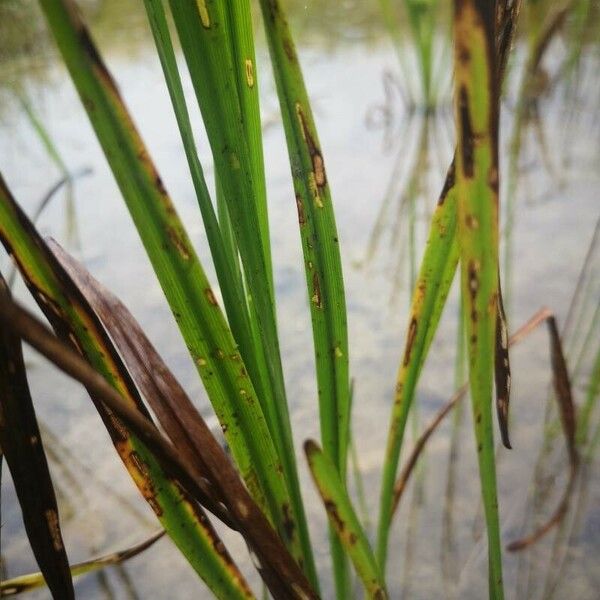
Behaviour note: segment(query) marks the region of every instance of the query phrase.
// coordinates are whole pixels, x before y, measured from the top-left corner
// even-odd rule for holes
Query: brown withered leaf
[[[302,573],[247,490],[230,460],[183,389],[153,346],[135,319],[121,301],[92,277],[86,269],[66,253],[56,242],[50,241],[47,245],[71,281],[100,320],[117,348],[133,380],[155,413],[160,424],[177,450],[189,463],[197,465],[215,493],[212,498],[217,503],[222,503],[229,512],[216,515],[242,534],[259,563],[259,571],[275,597],[286,598],[298,596],[291,589],[302,590],[306,593],[314,594]]]
[[[167,471],[173,474],[193,497],[201,501],[204,497],[206,478],[193,463],[189,463],[164,437],[149,419],[123,399],[117,391],[74,350],[55,336],[35,317],[21,306],[7,299],[0,299],[0,322],[31,345],[63,371],[84,385],[90,392],[122,421],[151,450]],[[208,474],[219,485],[230,504],[231,515],[255,556],[255,564],[275,600],[301,599],[318,599],[317,595],[258,506],[251,497],[231,463],[223,462],[213,465],[209,458],[206,463],[210,468]]]
[[[507,545],[507,550],[513,552],[522,550],[534,544],[547,534],[550,530],[560,522],[568,510],[570,498],[574,487],[579,469],[579,455],[576,445],[575,435],[576,431],[576,411],[568,369],[555,317],[551,313],[547,319],[548,330],[550,339],[550,355],[553,378],[553,386],[558,406],[560,418],[569,457],[570,470],[567,486],[557,507],[551,515],[548,520],[531,533]]]
[[[496,403],[498,422],[503,444],[506,448],[511,449],[509,437],[509,407],[511,383],[511,374],[510,369],[508,328],[504,309],[500,284],[500,279],[498,276],[498,287],[497,316],[495,342],[495,371]]]
[[[12,477],[22,513],[25,527],[34,555],[53,597],[67,600],[75,598],[68,560],[62,537],[56,498],[27,381],[20,339],[4,326],[0,330],[0,444]],[[10,297],[7,285],[0,274],[0,296],[5,299]]]

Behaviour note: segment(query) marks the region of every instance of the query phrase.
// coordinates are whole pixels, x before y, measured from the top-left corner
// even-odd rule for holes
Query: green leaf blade
[[[312,476],[327,511],[329,520],[332,526],[353,563],[357,573],[364,585],[369,598],[383,600],[388,597],[378,565],[367,538],[350,500],[344,484],[341,480],[337,468],[329,456],[322,451],[314,441],[308,440],[304,447]]]

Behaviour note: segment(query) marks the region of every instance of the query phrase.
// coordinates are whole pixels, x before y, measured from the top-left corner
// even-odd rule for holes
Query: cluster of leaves
[[[210,143],[216,176],[216,194],[211,197],[197,153],[163,0],[143,0],[178,125],[223,300],[222,311],[194,248],[115,84],[72,0],[39,0],[45,16],[217,416],[232,454],[230,459],[125,306],[54,242],[42,239],[0,177],[0,238],[54,333],[11,299],[5,285],[0,291],[0,319],[3,325],[0,352],[0,441],[15,483],[31,544],[47,584],[56,598],[74,597],[71,573],[107,565],[108,558],[70,569],[60,530],[60,520],[21,357],[21,338],[86,387],[126,468],[168,535],[217,598],[253,598],[253,592],[217,534],[207,512],[241,534],[273,598],[319,598],[319,583],[299,482],[278,338],[252,18],[250,1],[169,0],[169,7]],[[325,164],[293,40],[279,0],[259,0],[275,77],[293,180],[293,205],[297,211],[313,332],[322,448],[310,440],[304,445],[308,463],[329,518],[331,555],[337,598],[351,597],[349,560],[371,598],[386,599],[385,566],[392,517],[407,475],[396,478],[406,421],[420,375],[456,271],[460,262],[465,331],[468,342],[470,384],[484,508],[488,531],[490,598],[503,598],[502,559],[498,519],[492,414],[493,381],[503,442],[507,445],[510,380],[507,333],[498,274],[498,133],[500,85],[521,2],[460,0],[454,2],[456,151],[435,214],[415,290],[393,404],[383,474],[377,547],[374,552],[349,496],[346,485],[351,401],[345,300],[338,236]],[[553,361],[573,466],[577,464],[575,425],[565,363],[553,327]],[[407,1],[416,33],[422,30],[423,3]],[[431,38],[422,33],[423,54],[430,53]]]

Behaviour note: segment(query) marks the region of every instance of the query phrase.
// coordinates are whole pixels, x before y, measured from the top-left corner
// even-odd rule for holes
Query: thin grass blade
[[[377,558],[385,571],[393,503],[393,490],[407,418],[421,370],[437,328],[443,307],[451,286],[458,262],[457,221],[457,199],[455,169],[455,158],[449,168],[432,222],[413,297],[405,347],[398,374],[383,471],[377,544]],[[498,56],[497,78],[502,79],[514,35],[521,0],[503,0],[498,3],[496,48]]]
[[[32,550],[53,597],[67,600],[75,598],[68,560],[62,536],[56,498],[28,385],[20,340],[4,326],[0,331],[0,445],[11,474],[23,516],[23,520]],[[5,281],[0,274],[0,297],[7,300],[10,296]]]
[[[28,343],[63,371],[86,386],[91,393],[99,398],[113,414],[152,450],[154,454],[167,471],[171,472],[198,501],[202,502],[205,497],[205,478],[194,464],[188,463],[160,433],[149,419],[125,401],[118,392],[75,351],[59,340],[37,319],[17,304],[0,298],[0,322]],[[249,495],[231,493],[231,497],[237,500],[234,504],[249,535],[249,543],[260,555],[259,571],[275,600],[299,599],[318,599],[308,582],[256,505]],[[232,489],[229,473],[225,472],[222,479],[225,485]],[[236,473],[234,481],[240,481]],[[240,482],[241,490],[246,489]]]
[[[220,211],[218,221],[210,196],[198,155],[168,25],[162,0],[144,0],[146,11],[160,60],[181,136],[192,180],[198,201],[226,312],[230,326],[255,387],[260,395],[262,381],[259,372],[257,352],[254,346],[249,314],[247,310],[245,294],[237,253],[230,226],[228,216],[226,222],[222,221]],[[217,181],[217,208],[221,210],[222,200]]]
[[[350,417],[349,356],[345,294],[338,237],[333,206],[322,153],[308,95],[294,42],[279,0],[261,0],[260,4],[275,78],[288,149],[302,244],[308,298],[311,314],[318,389],[321,437],[324,450],[332,459],[345,484],[346,476]],[[338,597],[347,597],[349,593],[346,562],[336,538],[332,537],[332,556]]]
[[[12,198],[0,177],[0,238],[6,249],[15,259],[28,288],[59,335],[76,349],[126,400],[131,408],[148,418],[148,413],[117,351],[77,288],[71,284],[67,275],[58,264],[30,222]],[[204,513],[174,479],[166,473],[145,444],[134,436],[90,391],[90,395],[111,437],[119,455],[141,493],[173,540],[193,567],[219,598],[240,598],[251,597],[248,586],[227,553]]]
[[[122,550],[114,552],[79,563],[75,564],[70,567],[71,577],[77,577],[103,569],[109,566],[122,564],[128,560],[140,554],[150,547],[165,535],[165,531],[161,529],[153,535],[139,543]],[[0,582],[0,597],[6,597],[18,595],[45,586],[46,584],[42,573],[32,573],[25,575],[18,576]]]
[[[448,414],[453,410],[468,391],[468,382],[458,389],[448,401],[439,410],[417,440],[394,485],[394,499],[392,516],[395,515],[401,499],[420,456],[428,441]],[[508,339],[508,346],[510,347],[520,342],[553,315],[545,307],[537,312]]]
[[[301,589],[306,586],[306,581],[299,577],[299,570],[280,542],[274,543],[274,532],[245,488],[229,459],[184,391],[125,306],[118,299],[91,277],[87,271],[55,243],[51,243],[51,250],[89,303],[94,313],[98,315],[121,354],[133,379],[157,416],[161,425],[186,463],[197,465],[210,485],[208,492],[212,505],[206,504],[206,497],[201,501],[214,513],[214,503],[221,503],[229,511],[224,522],[235,529],[239,530],[262,565],[268,565],[271,572],[280,573],[291,585],[296,584]],[[265,577],[269,580],[275,579],[273,574],[266,573]],[[223,515],[217,512],[218,517],[223,520]]]
[[[548,330],[550,341],[550,359],[553,376],[553,386],[558,406],[563,432],[568,453],[570,470],[567,486],[557,507],[548,520],[538,527],[530,534],[512,542],[507,545],[507,550],[513,552],[522,550],[533,545],[559,524],[567,513],[579,470],[580,457],[576,442],[577,422],[576,411],[569,374],[555,317],[551,314],[547,320]]]
[[[368,598],[379,600],[383,600],[388,597],[382,577],[374,555],[348,495],[344,484],[341,480],[337,468],[329,456],[322,451],[314,441],[308,439],[304,447],[312,477],[320,494],[327,512],[329,520],[355,567],[357,574],[365,586]]]
[[[393,505],[393,490],[405,428],[420,373],[438,325],[457,268],[459,251],[456,233],[456,192],[454,182],[454,162],[449,171],[434,214],[412,301],[405,347],[397,378],[383,469],[377,544],[377,555],[380,565],[385,568]]]
[[[277,528],[299,562],[303,563],[312,582],[316,585],[316,573],[298,480],[292,434],[286,397],[270,275],[257,206],[261,187],[252,175],[258,164],[250,156],[250,143],[238,90],[241,85],[254,85],[254,78],[244,77],[240,84],[240,67],[248,59],[246,55],[234,56],[234,52],[241,51],[242,45],[233,26],[228,25],[229,14],[225,4],[212,1],[198,3],[191,0],[169,2],[211,146],[218,185],[225,201],[242,264],[245,284],[249,298],[251,322],[255,336],[254,348],[258,365],[257,376],[261,381],[259,399],[282,469],[289,496],[269,505]]]
[[[509,434],[509,408],[511,384],[511,372],[510,368],[508,328],[503,302],[499,275],[498,277],[498,292],[497,317],[495,339],[494,369],[495,375],[496,397],[496,407],[499,427],[503,444],[507,449],[511,449]]]
[[[463,301],[468,347],[470,384],[481,486],[488,537],[488,573],[490,598],[500,600],[504,597],[502,575],[502,556],[498,512],[492,414],[491,410],[494,349],[498,309],[498,150],[499,88],[495,34],[496,18],[495,4],[478,0],[456,0],[454,4],[455,66],[455,117],[458,139],[456,158],[456,173],[458,208],[458,235],[460,248]]]
[[[270,514],[281,533],[285,536],[285,507],[290,501],[273,442],[245,366],[194,249],[113,81],[71,0],[51,1],[41,0],[45,15],[122,193],[154,269],[223,428],[236,463],[253,495]]]

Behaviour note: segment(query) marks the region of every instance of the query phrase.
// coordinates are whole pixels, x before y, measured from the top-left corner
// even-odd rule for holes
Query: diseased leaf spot
[[[317,186],[322,187],[326,185],[326,177],[323,159],[321,153],[315,153],[312,158],[313,165],[313,169],[315,174],[315,178]]]
[[[413,317],[410,322],[404,354],[403,366],[405,367],[410,363],[410,358],[416,335],[418,326],[416,318]]]
[[[295,529],[295,522],[293,516],[291,512],[289,503],[285,502],[282,506],[283,518],[283,527],[285,535],[288,541],[293,538]]]
[[[246,81],[249,88],[253,88],[254,84],[254,73],[253,64],[251,59],[245,59],[245,67]]]
[[[474,301],[476,296],[479,289],[479,273],[480,267],[479,262],[475,260],[470,260],[468,266],[468,282],[469,292],[473,301]]]
[[[145,477],[149,477],[149,471],[147,466],[145,462],[141,459],[139,455],[135,450],[130,453],[130,459],[133,464],[138,471]]]
[[[45,512],[45,516],[53,547],[56,552],[62,551],[63,547],[62,537],[61,537],[59,520],[58,513],[53,509],[47,509]]]
[[[240,516],[244,519],[248,518],[248,517],[250,513],[249,509],[245,502],[241,500],[238,500],[236,504],[237,509]]]
[[[454,157],[447,173],[443,188],[440,194],[438,202],[438,206],[443,205],[448,195],[450,190],[455,186],[455,160]]]
[[[163,513],[163,509],[162,508],[154,496],[148,496],[147,495],[146,500],[153,511],[159,518],[161,517]]]
[[[204,292],[207,299],[210,304],[214,306],[218,306],[218,304],[215,296],[211,288],[206,288]]]
[[[306,217],[304,209],[303,201],[300,195],[296,195],[296,203],[298,215],[299,225],[302,226],[306,223]]]
[[[292,42],[288,37],[283,40],[283,47],[286,55],[289,61],[293,63],[297,61],[295,49]]]
[[[181,233],[177,231],[174,227],[168,225],[167,230],[168,237],[171,243],[175,248],[183,260],[187,261],[190,259],[191,253],[186,242]]]
[[[474,134],[471,122],[468,99],[468,93],[465,86],[461,85],[458,96],[458,103],[459,121],[461,132],[461,145],[462,167],[465,177],[472,178],[474,174]]]
[[[338,531],[342,532],[345,528],[345,523],[339,514],[337,509],[337,505],[330,499],[326,499],[324,502],[326,510],[331,520]]]
[[[491,189],[497,194],[498,192],[499,181],[498,170],[496,166],[492,166],[489,170],[488,179],[488,183]]]
[[[306,143],[309,154],[311,159],[314,176],[314,181],[318,189],[322,188],[327,185],[327,179],[323,157],[315,139],[312,135],[310,131],[304,114],[301,106],[298,102],[296,105],[296,110],[300,125],[303,138]]]
[[[471,214],[467,214],[465,218],[465,223],[468,229],[475,230],[479,228],[479,222],[475,215]]]
[[[318,274],[315,271],[313,274],[313,294],[311,300],[318,308],[322,308],[322,301],[320,285]]]
[[[200,17],[201,22],[203,27],[206,29],[210,28],[211,24],[210,17],[206,4],[206,0],[197,0],[197,6]]]

